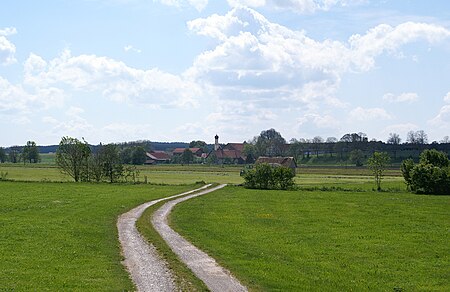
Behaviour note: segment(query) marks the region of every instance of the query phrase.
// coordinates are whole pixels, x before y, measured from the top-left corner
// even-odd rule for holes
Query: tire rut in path
[[[179,258],[191,269],[198,278],[202,280],[211,291],[247,291],[246,287],[241,284],[237,279],[232,276],[230,272],[219,265],[215,260],[199,249],[190,243],[168,226],[167,217],[170,212],[175,205],[186,200],[223,188],[226,185],[219,185],[219,186],[180,198],[169,201],[155,212],[152,219],[152,223],[155,229],[162,237]]]
[[[159,202],[190,194],[194,192],[208,188],[211,185],[207,185],[201,188],[173,196],[159,199],[148,202],[141,205],[119,216],[117,223],[118,233],[124,259],[122,263],[128,271],[132,280],[136,286],[138,291],[176,291],[176,287],[172,275],[165,262],[161,259],[153,245],[149,245],[136,228],[136,221],[147,208]]]

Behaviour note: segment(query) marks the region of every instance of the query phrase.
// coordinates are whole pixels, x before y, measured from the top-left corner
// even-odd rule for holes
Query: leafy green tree
[[[194,141],[196,140],[189,142],[189,148],[198,148],[202,149],[203,152],[206,153],[208,152],[208,147],[206,142],[200,140]]]
[[[130,147],[126,147],[120,151],[120,158],[122,163],[125,164],[132,164],[133,156],[133,149]]]
[[[187,148],[183,151],[181,159],[182,160],[182,164],[187,164],[189,165],[192,161],[193,163],[194,158],[194,154]]]
[[[249,164],[254,163],[256,159],[256,150],[254,145],[250,143],[245,143],[243,149],[243,153],[246,157],[246,163]]]
[[[62,172],[70,176],[77,182],[81,180],[82,176],[86,176],[84,172],[87,168],[86,166],[91,152],[88,144],[85,140],[81,141],[75,138],[69,137],[63,137],[60,142],[58,148],[56,152],[56,163]]]
[[[39,162],[40,159],[39,150],[35,142],[33,141],[28,141],[26,145],[23,148],[22,152],[22,156],[24,163],[27,161],[30,163],[35,163]]]
[[[257,151],[258,156],[270,156],[268,157],[280,156],[284,153],[284,145],[286,144],[286,140],[283,138],[279,132],[272,128],[268,130],[262,131],[258,137],[256,137],[255,147]]]
[[[367,162],[369,169],[371,169],[374,175],[376,184],[377,186],[377,190],[380,191],[381,189],[381,182],[383,175],[384,172],[386,168],[389,164],[390,162],[390,158],[387,152],[374,152],[372,156],[369,158]]]
[[[401,169],[406,183],[411,191],[418,193],[450,195],[450,161],[445,153],[433,149],[431,150],[424,150],[421,154],[419,163],[415,165],[411,160],[403,161]]]
[[[99,155],[103,165],[104,176],[108,178],[109,182],[111,183],[115,182],[119,180],[123,174],[123,167],[120,161],[119,152],[117,146],[113,144],[108,144],[101,147],[99,151]]]
[[[349,158],[351,162],[355,164],[355,165],[359,167],[359,166],[363,166],[363,162],[364,154],[362,150],[357,149],[350,151],[350,156]]]
[[[132,164],[135,165],[143,165],[147,159],[146,150],[141,146],[137,146],[136,148],[135,146],[132,152]]]
[[[7,157],[5,152],[4,148],[0,147],[0,163],[4,163],[5,162]]]
[[[19,151],[14,149],[10,149],[12,150],[9,150],[9,152],[8,156],[9,162],[14,163],[16,163],[20,161],[20,158]]]
[[[89,170],[89,180],[94,180],[97,182],[101,182],[103,179],[104,175],[102,158],[98,150],[96,152],[91,154],[88,160]]]

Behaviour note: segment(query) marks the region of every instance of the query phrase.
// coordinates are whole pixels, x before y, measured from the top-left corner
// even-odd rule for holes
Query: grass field
[[[118,185],[100,184],[0,182],[0,291],[115,291],[132,290],[133,286],[126,272],[122,267],[116,225],[117,216],[139,204],[153,199],[175,194],[193,188],[193,186]]]
[[[450,197],[417,195],[401,192],[378,193],[370,191],[356,192],[302,191],[267,191],[249,190],[238,187],[228,187],[214,193],[190,200],[176,207],[171,217],[171,224],[183,235],[217,259],[253,290],[272,291],[365,291],[369,290],[386,291],[450,291]]]
[[[192,184],[201,181],[212,183],[241,184],[243,181],[239,174],[243,166],[229,166],[187,165],[183,166],[179,165],[158,165],[154,166],[138,166],[140,172],[139,181],[143,182],[146,176],[148,182],[156,184]],[[373,177],[367,168],[341,167],[299,167],[297,171],[296,183],[301,186],[306,187],[338,187],[345,188],[349,183],[353,187],[367,190],[374,187]],[[9,173],[6,178],[11,180],[26,181],[73,181],[70,177],[63,175],[55,165],[35,164],[4,164],[0,166],[0,171]],[[384,179],[383,186],[389,188],[404,189],[405,186],[399,169],[391,169],[386,171],[386,178]]]

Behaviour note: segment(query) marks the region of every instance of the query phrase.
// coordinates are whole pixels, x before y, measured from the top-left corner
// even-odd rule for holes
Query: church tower
[[[215,138],[214,150],[217,151],[219,148],[219,137],[216,133]]]

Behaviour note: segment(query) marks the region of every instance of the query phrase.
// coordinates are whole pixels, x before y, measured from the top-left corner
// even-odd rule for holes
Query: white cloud
[[[435,43],[450,37],[450,31],[444,27],[432,24],[407,22],[394,27],[386,24],[379,25],[371,29],[364,35],[357,34],[350,37],[349,44],[352,51],[353,64],[362,70],[368,70],[374,67],[375,62],[375,58],[385,52],[395,53],[402,45],[416,41],[423,40],[429,43]]]
[[[39,88],[68,86],[73,90],[89,92],[99,92],[104,96],[114,101],[145,105],[152,107],[188,107],[197,105],[196,97],[200,96],[200,90],[195,83],[185,80],[182,77],[163,72],[157,69],[143,70],[130,67],[119,61],[105,57],[100,57],[93,55],[86,55],[72,56],[70,52],[66,50],[58,57],[48,62],[44,61],[41,57],[32,54],[25,63],[25,83]]]
[[[172,6],[180,8],[184,6],[189,5],[195,8],[199,12],[203,10],[207,5],[208,4],[208,0],[153,0],[153,2],[160,2],[160,3],[168,6]]]
[[[6,38],[9,36],[17,33],[17,31],[15,27],[8,28],[0,29],[0,64],[8,65],[16,62],[15,56],[16,48],[14,44]]]
[[[449,103],[450,103],[450,92],[449,92],[445,95],[447,96],[444,96],[443,100],[444,98],[444,102]]]
[[[124,51],[127,52],[131,51],[136,53],[140,53],[143,51],[141,50],[136,48],[131,45],[128,45],[124,47]]]
[[[429,120],[429,124],[433,126],[434,126],[447,129],[449,133],[450,131],[450,105],[444,105],[440,110],[436,117],[432,118],[434,119]]]
[[[417,101],[419,98],[419,97],[417,93],[402,93],[398,95],[396,95],[392,93],[387,93],[383,96],[383,100],[387,101],[391,103],[411,102]]]
[[[357,107],[350,112],[349,115],[350,120],[355,121],[362,121],[383,120],[388,120],[392,118],[384,109],[380,108],[371,108],[365,109],[361,107]]]
[[[339,88],[342,76],[348,72],[372,70],[378,56],[386,52],[397,52],[402,45],[418,40],[422,40],[433,43],[450,37],[450,31],[441,26],[408,22],[394,27],[387,25],[380,25],[370,30],[365,35],[352,35],[347,42],[329,40],[317,41],[308,37],[304,31],[295,31],[267,20],[264,16],[252,9],[238,5],[225,15],[215,15],[205,18],[201,18],[188,22],[188,28],[195,33],[213,38],[218,42],[216,47],[199,55],[195,60],[193,66],[185,73],[186,77],[197,82],[220,100],[227,102],[237,100],[245,101],[255,108],[267,108],[269,103],[276,114],[276,108],[302,105],[310,110],[328,106],[332,107],[338,105],[342,108],[347,106],[335,98],[335,94]],[[416,99],[415,95],[406,93],[396,97],[386,95],[387,99],[403,101]],[[372,109],[368,113],[372,116],[385,119],[391,117],[382,109]],[[263,3],[256,1],[254,5]]]
[[[390,133],[396,133],[405,134],[410,131],[414,131],[419,130],[419,126],[415,124],[409,123],[404,123],[402,124],[395,124],[387,126],[382,132],[386,135],[387,135]]]
[[[286,0],[282,1],[274,0],[227,0],[228,4],[232,7],[246,6],[254,8],[263,7],[276,10],[284,10],[293,11],[300,14],[305,13],[312,13],[318,11],[327,11],[331,9],[336,6],[344,7],[351,5],[356,5],[367,2],[366,0]]]

